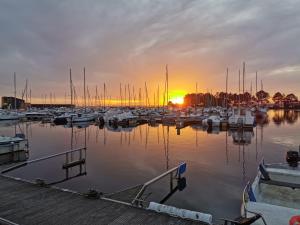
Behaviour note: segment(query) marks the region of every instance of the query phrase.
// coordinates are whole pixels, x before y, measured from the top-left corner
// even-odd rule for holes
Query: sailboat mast
[[[240,68],[238,74],[239,72],[239,83],[238,94],[239,92],[238,99],[238,105],[240,109]]]
[[[71,68],[69,69],[70,83],[70,89],[71,103],[71,107],[73,104],[73,90],[72,75]]]
[[[142,104],[142,93],[140,92],[142,92],[140,87],[139,90],[139,105],[141,108]]]
[[[195,103],[194,108],[195,106],[195,112],[196,114],[196,110],[198,101],[198,84],[196,81],[196,92]]]
[[[103,102],[104,110],[106,106],[105,102],[106,98],[106,84],[104,83],[103,97]]]
[[[148,95],[147,84],[145,81],[145,92],[146,98],[145,96],[146,100],[145,98],[146,106],[149,106],[149,100]]]
[[[159,90],[159,86],[158,84],[157,95],[157,104],[158,102],[157,106],[159,110],[160,102]]]
[[[245,86],[245,62],[243,62],[243,95],[245,92],[245,88],[244,90]]]
[[[84,109],[86,113],[86,83],[85,70],[85,66],[84,68],[84,72],[83,70],[84,74]]]
[[[132,94],[133,98],[132,96],[133,101],[132,104],[134,108],[136,105],[136,98],[134,84],[132,87]]]
[[[16,74],[14,71],[14,108],[16,112],[17,108],[16,101],[17,103],[16,98]]]
[[[127,87],[129,88],[127,88],[128,92],[128,106],[130,107],[131,93],[129,83]]]
[[[125,92],[124,101],[124,106],[126,106],[126,102],[127,92],[127,88],[126,84],[124,84],[125,88]]]
[[[227,67],[226,74],[226,101],[225,99],[226,108],[228,108],[228,69]]]
[[[120,105],[123,106],[122,101],[122,84],[120,82]]]
[[[256,92],[255,95],[257,92],[257,70],[256,73]]]
[[[25,99],[27,100],[25,101],[27,104],[28,100],[28,79],[26,79],[26,96],[25,94],[26,98]]]
[[[168,91],[169,87],[169,85],[168,81],[169,83],[168,78],[168,65],[166,65],[166,92],[167,106],[169,102],[169,89]]]
[[[31,108],[32,97],[31,99],[32,94],[31,89],[30,87],[30,96],[29,94],[30,98],[30,106]]]
[[[96,88],[95,99],[95,107],[99,106],[97,104],[97,103],[98,89],[96,84]]]

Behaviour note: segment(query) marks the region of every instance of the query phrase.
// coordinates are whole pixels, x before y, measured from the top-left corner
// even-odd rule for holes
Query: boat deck
[[[89,199],[78,193],[50,187],[42,187],[32,183],[4,176],[0,176],[0,217],[18,224],[27,225],[41,224],[48,225],[61,224],[59,225],[70,224],[74,225],[78,224],[82,225],[87,224],[149,224],[167,224],[190,225],[194,224],[205,225],[206,223],[199,222],[170,216],[166,214],[161,214],[156,212],[134,207],[127,205],[101,199]]]
[[[259,195],[257,196],[257,200],[258,202],[262,202],[274,205],[282,206],[296,209],[300,209],[300,189],[294,189],[287,187],[278,186],[266,184],[261,183],[260,185],[259,183]]]

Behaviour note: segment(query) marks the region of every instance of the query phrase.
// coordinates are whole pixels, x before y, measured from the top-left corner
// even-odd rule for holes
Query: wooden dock
[[[135,224],[151,224],[155,225],[164,224],[172,224],[180,225],[191,224],[205,225],[205,223],[178,218],[148,210],[127,205],[102,199],[88,199],[81,194],[52,187],[44,187],[28,182],[0,175],[0,218],[13,222],[12,224],[27,225],[43,224],[44,225],[85,225],[108,224],[112,225]],[[0,224],[10,224],[4,222],[0,220]]]

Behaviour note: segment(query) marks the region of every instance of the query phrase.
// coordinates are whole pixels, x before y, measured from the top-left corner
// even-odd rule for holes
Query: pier
[[[48,186],[42,186],[25,181],[1,175],[0,178],[0,219],[0,224],[18,224],[27,225],[42,224],[46,225],[61,224],[114,224],[179,224],[186,225],[191,224],[205,225],[205,223],[173,217],[166,214],[157,213],[152,211],[103,199],[90,199],[79,193]]]

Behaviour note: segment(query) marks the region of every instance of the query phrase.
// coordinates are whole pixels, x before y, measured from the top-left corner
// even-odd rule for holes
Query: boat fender
[[[147,209],[155,211],[159,213],[164,213],[168,214],[172,216],[189,219],[193,220],[198,221],[204,222],[210,225],[212,225],[212,215],[190,210],[182,209],[171,206],[169,206],[161,204],[154,202],[150,202],[150,203]]]
[[[299,225],[300,223],[300,215],[296,215],[298,216],[294,216],[290,219],[289,224],[290,225]]]

